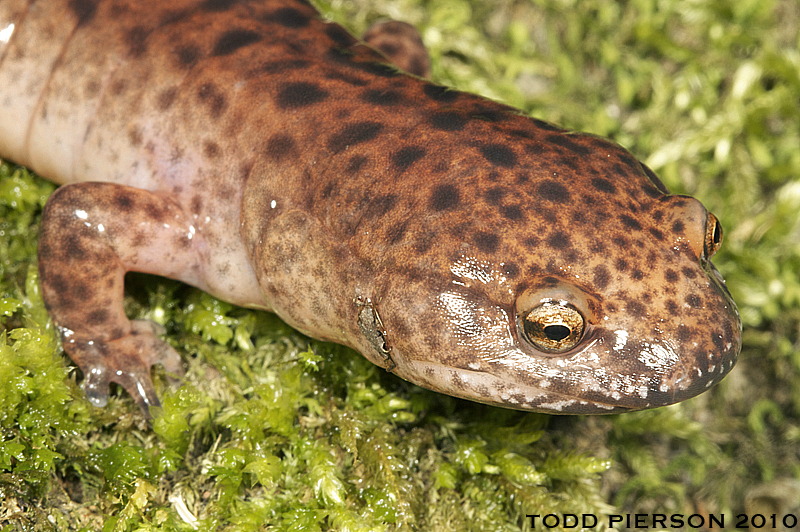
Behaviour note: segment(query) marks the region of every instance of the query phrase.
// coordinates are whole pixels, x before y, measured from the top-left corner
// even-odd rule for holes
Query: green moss
[[[236,308],[175,282],[139,275],[128,276],[126,310],[131,317],[153,319],[168,329],[167,339],[189,360],[182,387],[162,386],[163,405],[149,426],[124,392],[113,397],[106,409],[91,409],[75,383],[75,373],[61,355],[38,292],[35,264],[38,216],[53,186],[7,164],[0,168],[0,390],[0,526],[4,530],[263,530],[527,530],[526,514],[647,512],[732,514],[747,511],[746,495],[793,492],[775,487],[800,478],[800,228],[800,53],[800,10],[790,0],[709,2],[637,0],[625,3],[608,0],[384,0],[368,3],[319,2],[325,13],[358,32],[380,17],[402,18],[419,26],[432,53],[435,80],[515,105],[545,120],[614,138],[647,162],[674,192],[697,195],[721,220],[726,230],[724,246],[715,261],[740,307],[745,327],[743,356],[737,369],[717,387],[690,402],[653,411],[598,418],[526,414],[468,403],[416,388],[382,372],[351,350],[306,339],[269,314]],[[793,511],[791,496],[767,495],[777,512]]]

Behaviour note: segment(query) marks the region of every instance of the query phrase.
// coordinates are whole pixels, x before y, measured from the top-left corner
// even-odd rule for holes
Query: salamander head
[[[415,229],[416,243],[386,258],[390,264],[407,264],[406,268],[386,270],[376,288],[374,301],[360,311],[362,330],[370,342],[374,360],[411,382],[451,395],[510,408],[557,413],[604,413],[662,406],[695,396],[721,380],[733,368],[741,346],[741,321],[723,279],[709,260],[721,244],[721,226],[696,199],[669,194],[656,176],[618,145],[592,136],[548,131],[547,141],[532,140],[525,151],[516,138],[506,161],[483,151],[454,165],[465,171],[447,184],[431,183],[426,192],[432,205],[441,205]],[[490,163],[483,174],[473,171],[483,158]],[[431,230],[436,229],[436,240],[425,244]]]

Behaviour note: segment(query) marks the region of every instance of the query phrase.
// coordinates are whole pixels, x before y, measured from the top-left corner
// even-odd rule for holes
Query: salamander
[[[38,251],[42,295],[68,355],[83,370],[85,392],[94,405],[106,404],[110,382],[120,383],[143,409],[159,403],[149,373],[155,363],[179,374],[182,360],[151,322],[130,320],[123,311],[124,275],[131,270],[177,279],[239,306],[269,310],[308,336],[349,346],[388,372],[431,390],[492,405],[551,413],[610,413],[662,406],[695,396],[721,380],[734,367],[741,345],[741,319],[723,280],[710,260],[722,242],[721,224],[695,198],[671,194],[650,169],[613,141],[560,128],[501,104],[399,71],[378,49],[355,38],[337,24],[327,22],[304,0],[4,0],[0,5],[0,155],[62,185],[50,198],[43,214]],[[373,42],[387,52],[394,50],[391,28]]]

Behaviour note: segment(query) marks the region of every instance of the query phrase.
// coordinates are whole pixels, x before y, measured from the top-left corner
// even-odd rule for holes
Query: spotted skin
[[[741,346],[741,324],[735,305],[710,259],[720,242],[719,226],[696,199],[670,194],[653,173],[617,144],[594,136],[574,133],[523,115],[511,108],[404,74],[337,25],[324,23],[309,4],[295,0],[5,0],[0,6],[0,31],[15,23],[9,39],[0,44],[0,154],[62,184],[45,207],[38,253],[43,297],[62,334],[65,350],[85,372],[87,394],[98,406],[106,402],[109,382],[121,382],[143,408],[158,402],[148,372],[157,362],[178,373],[181,359],[146,322],[130,322],[122,310],[124,272],[141,271],[179,279],[238,305],[271,310],[305,334],[354,347],[371,361],[412,382],[448,394],[509,408],[560,413],[607,413],[661,406],[692,397],[719,381],[733,367]],[[552,308],[574,320],[542,325],[555,349],[537,347],[531,309]],[[562,331],[573,332],[577,343],[565,346]]]

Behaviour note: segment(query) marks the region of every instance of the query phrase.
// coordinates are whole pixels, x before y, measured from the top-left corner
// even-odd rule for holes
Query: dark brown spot
[[[514,263],[505,263],[501,265],[501,267],[504,274],[508,279],[514,279],[519,275],[520,271],[519,267]]]
[[[493,233],[481,231],[477,231],[474,236],[474,240],[478,248],[482,251],[488,253],[493,253],[497,250],[499,243],[499,237]]]
[[[619,258],[615,260],[614,266],[617,271],[622,272],[626,271],[628,268],[628,264],[626,260],[621,258]]]
[[[255,43],[261,40],[261,36],[254,31],[242,29],[233,29],[225,32],[219,37],[212,51],[212,55],[217,57],[229,55],[241,48]]]
[[[216,142],[210,141],[204,141],[203,145],[204,155],[210,159],[214,159],[220,156],[222,152],[220,146]]]
[[[571,246],[570,236],[564,231],[555,231],[549,235],[547,239],[547,245],[552,248],[562,250]]]
[[[641,170],[641,166],[638,160],[634,158],[631,154],[623,150],[623,151],[617,153],[617,158],[623,166],[627,167],[628,169],[633,170],[635,174],[639,174]],[[619,172],[622,174],[625,172]]]
[[[483,109],[473,113],[472,116],[473,118],[484,121],[494,123],[503,121],[507,118],[506,113],[503,111],[492,109]]]
[[[581,160],[571,155],[567,157],[561,157],[554,159],[554,163],[560,166],[565,167],[577,172],[581,169],[579,163]]]
[[[177,50],[177,56],[179,65],[187,68],[193,66],[197,62],[200,52],[200,50],[195,46],[189,45],[191,46],[183,46]]]
[[[604,178],[596,177],[591,180],[592,186],[597,190],[604,193],[611,194],[616,194],[616,188],[610,180]]]
[[[682,273],[683,271],[683,275],[689,279],[693,279],[697,276],[697,272],[693,269],[686,267],[687,268],[683,268]]]
[[[450,210],[458,206],[460,202],[460,194],[458,189],[454,186],[450,184],[436,186],[431,194],[430,205],[433,210],[438,211]]]
[[[174,24],[182,20],[185,20],[190,14],[189,10],[185,9],[167,9],[163,14],[159,20],[158,26],[166,26]],[[119,7],[116,3],[113,5],[112,9]]]
[[[386,194],[376,197],[370,204],[367,210],[367,216],[376,217],[384,216],[394,208],[397,203],[398,195],[389,193],[391,194]]]
[[[113,204],[116,208],[116,210],[127,212],[131,211],[134,207],[134,203],[129,195],[121,193],[113,196],[111,200]]]
[[[627,215],[624,214],[619,217],[622,222],[628,229],[640,231],[642,228],[641,224],[635,219]]]
[[[192,199],[190,203],[190,210],[192,213],[197,214],[201,212],[203,205],[203,198],[199,195],[195,195]]]
[[[109,311],[106,309],[97,309],[89,312],[86,316],[86,321],[91,325],[97,326],[105,322],[109,319]]]
[[[90,22],[96,14],[97,2],[96,0],[72,0],[68,3],[70,8],[77,19],[77,26],[82,26]]]
[[[44,277],[46,277],[46,282],[49,286],[53,288],[56,294],[64,294],[68,293],[70,289],[74,286],[74,283],[69,280],[64,276],[55,273]]]
[[[68,234],[63,237],[62,242],[62,248],[66,256],[72,259],[76,258],[80,259],[86,255],[87,251],[84,246],[81,237],[75,234]]]
[[[611,240],[613,244],[622,249],[625,249],[629,247],[629,242],[625,237],[619,236],[614,236]]]
[[[436,101],[445,103],[452,102],[458,98],[461,93],[457,91],[444,86],[441,86],[429,83],[423,86],[423,92],[430,98]]]
[[[519,221],[523,219],[524,215],[522,210],[520,206],[516,205],[511,205],[507,206],[501,206],[500,209],[501,214],[507,219],[515,221]]]
[[[128,137],[130,142],[132,146],[137,147],[141,145],[143,141],[142,133],[140,128],[136,126],[131,126],[128,131]]]
[[[424,148],[416,146],[406,146],[397,151],[392,157],[392,162],[394,166],[399,172],[403,172],[420,159],[425,156],[426,152]]]
[[[220,116],[226,106],[226,101],[224,96],[220,93],[218,91],[215,85],[211,83],[206,83],[201,85],[197,94],[200,101],[208,106],[212,116],[216,118]]]
[[[233,7],[237,2],[237,0],[206,0],[199,6],[203,9],[210,11],[221,12],[229,9]]]
[[[667,283],[673,284],[677,282],[678,281],[678,277],[677,273],[673,270],[671,269],[667,269],[665,273],[665,279]]]
[[[634,280],[641,281],[644,277],[644,272],[640,270],[636,269],[632,271],[631,276]]]
[[[111,83],[109,91],[112,96],[120,96],[127,87],[127,81],[124,79],[116,79]]]
[[[645,316],[646,312],[645,306],[640,303],[636,301],[629,301],[626,308],[627,312],[635,317],[641,317]]]
[[[325,186],[320,193],[320,197],[325,199],[330,198],[336,188],[335,183],[331,182],[326,185]]]
[[[683,234],[684,230],[685,230],[685,226],[683,222],[679,220],[678,220],[673,223],[672,228],[672,232],[676,234]]]
[[[702,308],[702,298],[696,294],[693,293],[686,296],[685,301],[688,306],[694,309]]]
[[[402,223],[404,224],[393,225],[388,228],[386,236],[388,241],[390,245],[394,245],[401,241],[406,232],[407,228],[407,223]]]
[[[436,129],[446,131],[459,131],[463,129],[467,121],[463,116],[455,112],[443,112],[432,115],[429,119],[430,125]]]
[[[657,240],[662,241],[664,240],[664,233],[658,229],[653,227],[652,226],[649,230],[649,231],[653,237]]]
[[[494,165],[500,166],[508,168],[513,167],[517,161],[516,156],[510,148],[501,144],[486,144],[479,148],[484,157],[488,161]]]
[[[595,267],[593,273],[594,273],[593,282],[596,288],[602,290],[606,288],[611,279],[611,276],[606,266],[601,264]]]
[[[538,186],[537,191],[538,195],[542,197],[543,199],[557,203],[568,203],[570,200],[570,194],[565,186],[555,181],[549,180],[545,180]]]
[[[419,254],[422,255],[426,254],[431,248],[434,242],[434,234],[429,232],[415,241],[414,246],[415,251]]]
[[[379,135],[383,128],[382,124],[378,122],[366,121],[347,125],[329,139],[328,143],[328,147],[332,152],[336,153],[350,147],[373,139]]]
[[[508,192],[506,188],[501,186],[496,186],[487,190],[484,196],[489,203],[493,205],[500,205],[503,199]]]
[[[141,26],[136,26],[127,32],[126,38],[126,42],[128,49],[130,55],[135,58],[142,56],[146,50],[146,39],[149,34],[148,30]]]
[[[352,175],[358,173],[361,169],[368,161],[368,157],[361,155],[355,155],[351,157],[345,171],[347,175]]]
[[[289,7],[277,9],[274,13],[267,16],[266,20],[270,22],[274,22],[286,28],[301,28],[307,26],[310,20],[309,16],[296,9]]]
[[[282,86],[277,95],[276,100],[278,106],[284,110],[302,108],[323,101],[329,96],[328,92],[321,88],[318,84],[310,82],[292,82]]]
[[[143,212],[147,215],[147,217],[153,220],[158,220],[163,218],[164,212],[163,206],[151,203],[145,203],[141,208]]]
[[[157,108],[161,111],[165,111],[169,109],[173,104],[178,94],[178,91],[176,87],[172,87],[162,90],[157,98],[157,103],[156,101]]]
[[[551,135],[546,138],[547,141],[565,148],[579,155],[588,155],[592,150],[586,146],[577,143],[567,136],[565,135]]]
[[[272,136],[266,143],[265,152],[269,158],[275,161],[280,161],[287,157],[295,154],[295,141],[290,135],[278,133]]]

